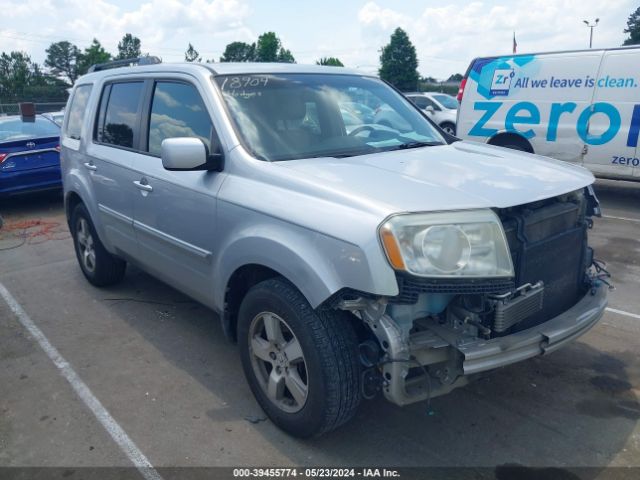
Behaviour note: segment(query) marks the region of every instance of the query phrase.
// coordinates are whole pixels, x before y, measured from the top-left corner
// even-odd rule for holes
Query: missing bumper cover
[[[518,288],[515,292],[499,295],[488,295],[489,300],[493,303],[495,314],[493,325],[494,332],[499,333],[503,333],[513,326],[524,320],[542,309],[544,305],[544,285],[541,280],[534,285],[528,283]]]

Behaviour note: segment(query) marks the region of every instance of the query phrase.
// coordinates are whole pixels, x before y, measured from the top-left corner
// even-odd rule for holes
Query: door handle
[[[87,169],[91,171],[96,171],[98,167],[91,162],[85,162],[84,165]]]
[[[150,192],[154,189],[153,188],[151,185],[144,183],[143,183],[140,181],[133,181],[134,185],[139,189],[145,191]]]

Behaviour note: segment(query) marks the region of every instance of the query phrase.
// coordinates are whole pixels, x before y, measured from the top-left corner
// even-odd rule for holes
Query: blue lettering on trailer
[[[619,133],[621,126],[621,115],[614,105],[604,102],[598,102],[586,107],[579,115],[576,124],[577,135],[587,144],[592,145],[602,145],[611,141]],[[536,137],[534,129],[519,130],[518,125],[540,125],[541,121],[540,111],[536,105],[531,102],[519,102],[512,105],[506,113],[504,120],[504,130],[518,134],[528,139]],[[485,112],[469,131],[469,136],[486,137],[491,137],[498,133],[499,128],[490,128],[486,126],[502,106],[503,102],[492,101],[494,102],[474,102],[474,110]],[[552,103],[545,140],[552,142],[557,140],[558,125],[563,114],[573,114],[577,106],[574,102]],[[627,146],[636,148],[640,135],[640,105],[635,105],[633,111],[627,142]],[[589,121],[593,115],[605,115],[609,121],[609,126],[602,134],[596,135],[589,133]]]
[[[638,144],[638,139],[640,131],[640,105],[635,105],[633,111],[632,118],[627,141],[627,147],[636,147]]]
[[[498,131],[497,129],[483,128],[486,123],[498,110],[502,106],[502,102],[476,102],[474,105],[474,110],[486,111],[483,115],[473,127],[469,133],[469,135],[485,137],[490,137],[496,134]]]

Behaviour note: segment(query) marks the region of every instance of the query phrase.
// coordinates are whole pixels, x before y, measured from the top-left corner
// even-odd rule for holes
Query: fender
[[[343,286],[338,277],[338,273],[329,263],[330,259],[321,255],[324,250],[322,238],[311,243],[302,236],[282,231],[275,231],[272,225],[264,225],[256,231],[253,227],[250,235],[236,235],[232,241],[218,253],[213,277],[220,280],[219,286],[214,293],[214,308],[219,311],[223,311],[226,288],[233,273],[240,267],[251,264],[257,264],[271,269],[281,274],[297,287],[314,309]]]

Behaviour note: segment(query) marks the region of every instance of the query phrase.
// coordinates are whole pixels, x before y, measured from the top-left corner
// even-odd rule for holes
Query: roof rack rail
[[[122,59],[115,60],[99,64],[94,64],[88,69],[88,73],[110,69],[115,68],[126,67],[136,65],[142,66],[143,65],[150,65],[157,64],[161,63],[161,59],[156,56],[142,56],[142,57]]]

